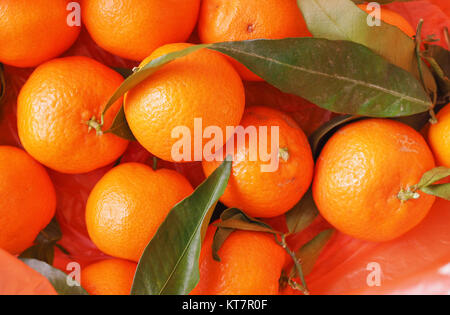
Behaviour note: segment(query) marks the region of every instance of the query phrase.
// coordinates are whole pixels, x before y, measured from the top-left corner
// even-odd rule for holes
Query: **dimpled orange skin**
[[[199,37],[203,43],[210,43],[259,39],[280,39],[290,37],[307,37],[312,36],[308,30],[302,14],[297,5],[297,0],[203,0],[200,13],[198,28]],[[255,81],[261,81],[263,80],[254,74],[243,65],[233,60],[233,64],[242,76],[244,80]]]
[[[312,180],[314,164],[312,153],[307,138],[299,126],[287,115],[279,111],[265,107],[248,107],[245,112],[241,124],[245,128],[253,125],[259,130],[259,126],[268,126],[267,144],[263,142],[263,149],[271,153],[271,127],[279,126],[279,148],[287,149],[289,156],[287,160],[279,159],[278,169],[274,169],[270,172],[261,172],[261,166],[270,164],[270,162],[263,162],[258,154],[258,161],[250,161],[250,148],[248,138],[245,143],[239,145],[236,136],[234,141],[236,147],[233,158],[232,174],[224,194],[220,199],[227,207],[236,207],[243,210],[248,214],[255,217],[275,217],[288,211],[300,200],[308,189]],[[203,169],[207,177],[220,165],[220,161],[203,161]],[[258,131],[258,143],[261,137]],[[257,150],[261,149],[258,144]]]
[[[274,236],[266,233],[243,231],[235,231],[228,237],[218,252],[221,262],[215,261],[212,256],[212,243],[216,228],[211,225],[208,229],[202,248],[199,261],[200,267],[200,279],[198,284],[194,290],[189,294],[194,295],[274,295],[278,294],[279,288],[279,281],[286,257],[285,252],[275,241]]]
[[[406,19],[404,18],[399,14],[395,12],[385,8],[381,8],[381,20],[386,23],[393,25],[397,27],[410,37],[411,37],[415,36],[416,32]],[[373,12],[373,10],[368,10],[367,8],[367,4],[362,4],[358,5],[359,8],[365,11],[369,14]]]
[[[94,263],[84,268],[81,272],[81,286],[91,295],[130,295],[132,285],[135,272],[137,265],[136,263],[120,259],[110,259]]]
[[[74,43],[78,36],[80,31],[80,26],[69,26],[66,19],[71,12],[66,9],[71,0],[2,0],[0,3],[0,62],[17,67],[34,67],[61,54],[65,51]]]
[[[0,146],[0,193],[2,197],[0,200],[0,248],[1,248],[13,254],[19,254],[32,245],[39,232],[49,224],[55,213],[56,203],[56,197],[53,185],[45,169],[24,151],[18,148],[7,146]]]
[[[428,141],[436,159],[438,166],[444,166],[450,168],[450,104],[447,104],[437,115],[438,122],[435,124],[431,124],[428,133]]]
[[[132,131],[139,143],[145,147],[149,152],[166,161],[174,161],[172,154],[172,146],[181,139],[172,137],[172,132],[176,127],[187,126],[191,133],[191,160],[194,160],[194,118],[202,118],[203,131],[207,126],[216,126],[222,129],[225,136],[226,126],[237,126],[242,118],[245,105],[245,93],[242,81],[237,73],[228,61],[218,53],[207,49],[202,49],[187,56],[176,60],[164,66],[149,78],[128,92],[125,98],[125,111],[127,120]],[[157,49],[152,55],[142,62],[141,66],[160,56],[189,47],[192,44],[170,44]]]
[[[435,165],[432,153],[421,135],[409,126],[391,120],[381,119],[367,119],[343,127],[326,144],[316,164],[316,172],[313,184],[313,193],[315,202],[324,218],[342,232],[359,239],[371,241],[389,241],[402,235],[420,223],[427,215],[436,198],[419,191],[420,199],[403,201],[397,197],[400,191],[418,184],[424,173],[432,169]]]
[[[107,165],[115,161],[126,149],[129,142],[112,134],[97,135],[96,130],[90,130],[86,122],[94,116],[99,120],[102,111],[107,101],[123,81],[121,75],[92,59],[85,57],[68,57],[50,61],[38,67],[33,73],[23,87],[19,95],[17,113],[19,137],[26,151],[40,162],[50,168],[63,173],[85,173]],[[105,116],[103,130],[107,130],[110,126],[121,105],[121,99],[108,110]]]
[[[82,0],[82,11],[83,21],[93,39],[99,46],[112,53],[121,57],[133,60],[142,60],[157,48],[163,45],[175,42],[183,42],[188,39],[196,24],[200,5],[200,0],[124,0]]]
[[[117,166],[110,171],[96,184],[89,197],[86,209],[86,221],[89,234],[92,240],[100,250],[112,256],[137,262],[148,244],[167,215],[176,204],[193,192],[192,187],[185,177],[172,170],[162,169],[155,171],[146,165],[137,163],[128,163]]]

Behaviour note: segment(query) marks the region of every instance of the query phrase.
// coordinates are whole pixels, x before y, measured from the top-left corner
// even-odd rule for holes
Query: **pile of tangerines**
[[[426,217],[436,198],[415,188],[424,174],[437,166],[450,167],[450,104],[443,108],[423,135],[404,123],[386,119],[363,119],[352,122],[340,129],[328,140],[316,161],[305,133],[287,113],[263,106],[246,107],[243,80],[256,81],[262,80],[241,64],[212,50],[203,49],[168,63],[122,97],[103,115],[105,104],[124,81],[121,74],[93,59],[77,56],[59,58],[77,39],[81,27],[67,25],[67,0],[0,0],[0,62],[13,67],[36,67],[21,90],[17,100],[17,129],[23,148],[0,146],[0,248],[16,256],[31,246],[38,235],[54,217],[57,203],[54,186],[45,168],[68,174],[86,173],[113,163],[117,164],[93,187],[86,205],[86,223],[90,238],[99,249],[113,258],[92,264],[81,271],[81,285],[91,294],[129,294],[137,264],[144,250],[172,208],[195,191],[190,182],[177,171],[132,162],[119,163],[130,141],[107,131],[122,107],[129,127],[137,141],[158,159],[173,162],[172,149],[175,142],[171,132],[178,126],[186,126],[194,132],[194,118],[203,118],[203,127],[218,126],[225,132],[227,126],[279,127],[279,168],[274,172],[261,172],[262,160],[250,161],[248,142],[241,143],[234,150],[231,175],[226,190],[220,200],[226,207],[240,209],[250,216],[265,219],[283,215],[299,203],[310,188],[320,214],[339,231],[359,239],[379,242],[395,239],[415,227]],[[311,36],[295,0],[185,0],[181,1],[141,0],[114,1],[98,0],[82,0],[81,4],[83,24],[94,41],[103,49],[122,58],[142,62],[141,67],[161,56],[190,47],[187,41],[197,25],[200,43],[210,43],[264,38],[271,39]],[[286,252],[271,234],[252,231],[236,231],[229,236],[219,250],[221,262],[213,259],[212,244],[216,226],[211,224],[204,241],[200,258],[200,282],[191,294],[278,294],[281,272],[288,262]],[[398,14],[383,8],[382,18],[412,37],[415,33],[413,27]],[[206,177],[212,174],[222,163],[204,159],[202,166]],[[223,138],[222,147],[230,139]]]

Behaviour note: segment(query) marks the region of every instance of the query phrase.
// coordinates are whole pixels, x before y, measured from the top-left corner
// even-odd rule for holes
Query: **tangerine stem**
[[[153,165],[152,167],[154,171],[156,171],[158,166],[158,160],[159,160],[155,155],[153,158]]]
[[[408,187],[407,189],[402,189],[398,194],[398,198],[403,202],[405,202],[412,199],[416,200],[420,198],[420,194],[417,191],[417,185],[416,185],[412,187]]]
[[[429,120],[432,125],[433,123],[433,125],[438,123],[438,120],[435,112],[434,109],[431,109],[429,112],[431,117],[430,120]]]
[[[104,117],[102,113],[101,118],[99,123],[95,116],[94,116],[88,121],[86,123],[89,127],[88,131],[89,133],[92,129],[96,130],[96,134],[99,136],[103,134],[102,128],[104,123]]]
[[[286,162],[288,161],[290,156],[289,151],[287,147],[283,148],[279,148],[279,152],[278,154],[279,158]]]

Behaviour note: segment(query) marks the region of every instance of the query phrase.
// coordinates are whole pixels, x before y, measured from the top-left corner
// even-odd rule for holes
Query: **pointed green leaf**
[[[305,276],[309,275],[313,269],[314,266],[322,251],[335,232],[335,230],[331,229],[330,230],[326,230],[320,233],[314,238],[306,244],[296,253],[296,258],[300,259],[303,270]]]
[[[231,159],[229,158],[199,186],[192,195],[183,200],[174,207],[160,227],[155,235],[146,248],[138,264],[131,292],[134,295],[182,295],[190,293],[199,281],[199,258],[202,240],[202,227],[212,211],[215,204],[225,190],[231,173]]]
[[[221,215],[221,221],[215,224],[217,227],[226,228],[231,228],[236,230],[240,230],[260,232],[265,232],[277,234],[281,234],[280,232],[276,231],[268,224],[260,220],[254,218],[248,215],[243,211],[239,209],[235,208],[231,208],[224,211]]]
[[[113,69],[120,74],[121,74],[124,79],[125,79],[132,75],[133,73],[133,69],[124,68],[118,67],[114,67]]]
[[[418,185],[418,188],[421,189],[427,186],[435,184],[437,182],[450,176],[450,168],[442,167],[437,167],[425,173],[421,179]]]
[[[53,243],[48,244],[44,243],[46,244],[40,244],[34,245],[30,247],[20,254],[19,258],[30,258],[45,262],[50,265],[53,265],[54,257],[54,251],[56,244],[51,244]]]
[[[20,254],[19,258],[32,258],[43,261],[51,265],[53,264],[55,246],[58,246],[57,242],[61,240],[62,236],[61,230],[56,218],[53,218],[46,228],[41,231],[36,238],[34,245],[27,249],[22,253]]]
[[[205,45],[193,46],[181,51],[168,54],[152,61],[128,77],[115,93],[106,106],[105,111],[118,99],[129,90],[147,78],[162,66],[175,59],[206,47],[223,53],[237,60],[271,84],[285,92],[301,96],[321,107],[339,113],[379,117],[388,117],[407,116],[428,111],[432,106],[432,102],[420,83],[409,73],[389,63],[382,57],[374,53],[366,47],[349,41],[333,41],[317,38],[292,38],[280,40],[260,40],[220,43]],[[330,52],[333,52],[333,58],[330,58]]]
[[[424,187],[420,190],[425,193],[450,201],[450,183],[446,183],[448,184],[437,184]]]
[[[212,246],[212,251],[213,259],[221,263],[221,259],[218,253],[218,252],[227,239],[235,230],[236,229],[230,228],[217,228],[216,232],[215,232],[213,241]]]
[[[200,49],[207,47],[209,45],[197,45],[186,48],[180,51],[170,53],[153,60],[144,66],[138,69],[138,70],[128,77],[125,80],[109,100],[106,105],[104,109],[104,113],[118,100],[128,91],[149,77],[154,73],[160,68],[166,64],[176,59],[187,55]]]
[[[310,32],[316,37],[325,38],[333,40],[346,40],[361,44],[368,47],[378,54],[384,57],[391,63],[398,66],[411,73],[419,80],[420,78],[417,59],[415,57],[415,41],[398,28],[382,21],[380,26],[369,26],[368,21],[368,14],[364,11],[360,9],[350,0],[298,0],[298,4],[302,12]],[[423,72],[425,84],[430,91],[435,92],[437,91],[436,83],[428,68],[422,63]]]
[[[133,134],[130,128],[126,119],[124,108],[122,105],[114,120],[110,128],[106,131],[103,133],[111,133],[130,141],[136,141],[136,139]]]
[[[298,95],[321,107],[338,113],[379,117],[389,117],[406,116],[427,111],[432,108],[432,102],[420,83],[408,72],[387,62],[384,58],[376,54],[366,47],[359,44],[347,41],[334,41],[317,38],[290,38],[281,40],[258,40],[212,44],[210,48],[221,52],[239,61],[256,74],[284,92]]]
[[[44,262],[34,259],[23,258],[22,261],[27,265],[41,274],[48,279],[55,289],[58,294],[63,295],[87,295],[87,293],[80,285],[72,286],[67,285],[67,277],[69,276],[60,270],[55,268]]]
[[[361,117],[355,116],[346,115],[342,116],[336,117],[324,124],[320,127],[309,137],[309,141],[311,145],[313,156],[317,159],[323,147],[326,143],[337,130],[347,124],[355,121],[361,119]]]
[[[445,199],[450,201],[450,183],[436,184],[437,182],[446,178],[450,176],[450,168],[442,167],[437,167],[425,173],[417,186],[417,189],[425,193]]]
[[[428,62],[430,65],[439,87],[438,99],[438,103],[447,104],[450,100],[450,51],[440,46],[426,44],[426,51],[423,52],[422,55]]]
[[[213,257],[215,260],[220,262],[220,258],[218,252],[223,244],[231,233],[237,230],[259,232],[277,234],[283,234],[280,232],[274,230],[271,226],[266,223],[251,217],[246,214],[241,210],[236,208],[231,208],[224,211],[221,215],[221,221],[215,224],[217,228],[214,238],[212,248],[213,246]]]
[[[298,233],[304,230],[316,219],[319,214],[317,207],[314,201],[311,188],[304,196],[300,202],[291,210],[285,214],[286,218],[286,222],[288,229],[289,233],[293,234]]]

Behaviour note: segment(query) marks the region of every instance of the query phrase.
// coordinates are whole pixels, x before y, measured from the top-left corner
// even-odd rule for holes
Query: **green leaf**
[[[293,234],[301,232],[307,228],[317,217],[319,214],[319,212],[313,198],[312,190],[310,189],[304,196],[302,199],[295,207],[285,214],[286,218],[286,222],[288,229],[289,233]]]
[[[347,40],[364,45],[385,58],[391,63],[398,66],[411,73],[419,80],[420,78],[417,60],[415,56],[415,41],[398,28],[382,21],[380,26],[368,26],[368,14],[364,11],[360,9],[350,0],[298,0],[298,4],[303,14],[309,30],[316,37],[325,38],[333,40]],[[436,92],[437,87],[432,75],[428,68],[422,63],[424,80],[427,87],[431,92]],[[365,68],[361,67],[360,71]]]
[[[313,239],[302,247],[296,254],[296,256],[301,262],[304,275],[306,276],[310,274],[316,262],[322,251],[335,232],[332,228],[324,231],[320,233]]]
[[[439,184],[427,186],[422,188],[421,190],[425,193],[450,201],[450,183],[446,183],[448,184]]]
[[[161,67],[171,61],[203,48],[209,48],[223,53],[237,60],[271,84],[285,92],[301,96],[321,107],[338,113],[379,117],[388,117],[407,116],[428,111],[432,106],[431,100],[419,82],[409,73],[393,65],[364,46],[349,41],[333,41],[317,38],[292,38],[279,40],[259,40],[221,43],[193,46],[181,51],[168,54],[152,61],[128,77],[107,103],[105,111],[126,92],[150,76]],[[332,51],[333,58],[329,58]]]
[[[128,91],[149,77],[159,69],[166,64],[177,58],[185,56],[200,49],[207,47],[209,45],[195,45],[187,48],[180,51],[170,53],[153,60],[144,66],[140,68],[131,75],[125,79],[125,80],[109,100],[106,105],[103,112],[104,113],[118,100]]]
[[[20,254],[19,258],[32,258],[43,261],[51,265],[53,264],[55,246],[61,247],[56,243],[61,240],[62,236],[61,230],[56,218],[53,218],[49,225],[39,233],[35,240],[34,245],[27,249],[22,253]]]
[[[442,167],[437,167],[425,173],[417,186],[417,189],[422,191],[425,193],[445,199],[450,201],[450,183],[440,184],[435,183],[446,178],[450,176],[450,168]]]
[[[125,79],[132,75],[133,73],[133,69],[124,68],[118,67],[114,67],[113,69],[120,74],[121,74],[124,79]]]
[[[30,247],[20,254],[19,258],[30,258],[39,260],[48,263],[49,265],[53,265],[54,257],[54,251],[56,244],[38,244]]]
[[[262,232],[277,234],[283,234],[280,232],[275,230],[268,224],[264,222],[249,216],[241,210],[236,208],[231,208],[224,211],[221,215],[221,221],[215,224],[218,228],[228,228],[230,229],[247,231]]]
[[[183,200],[172,209],[145,250],[138,264],[131,293],[135,295],[184,295],[190,293],[199,281],[199,258],[202,240],[202,230],[206,222],[205,219],[209,217],[217,201],[224,192],[231,174],[231,160],[229,156],[226,161],[201,184],[192,195]]]
[[[213,259],[221,263],[221,259],[218,253],[218,252],[227,239],[235,230],[231,228],[217,228],[216,232],[215,232],[213,241],[212,246],[212,251]]]
[[[431,117],[429,112],[426,112],[422,113],[410,116],[400,117],[393,119],[395,120],[403,123],[410,126],[416,130],[421,131],[425,125],[429,122]]]
[[[443,72],[443,76],[450,77],[450,51],[440,46],[436,45],[425,44],[426,50],[422,53],[427,57],[431,57],[436,60],[440,67]]]
[[[438,103],[442,103],[447,104],[450,100],[450,51],[440,46],[425,44],[426,49],[421,55],[427,60],[431,67],[434,76],[438,84],[439,91],[438,96]]]
[[[315,131],[310,135],[309,140],[312,149],[313,155],[317,160],[323,147],[326,143],[337,130],[347,124],[358,120],[362,118],[357,116],[347,115],[336,117],[324,124]]]
[[[210,48],[221,52],[239,61],[256,74],[284,92],[298,95],[321,107],[338,113],[379,117],[389,117],[406,116],[427,111],[432,108],[432,102],[420,83],[410,73],[391,64],[382,57],[376,54],[366,47],[359,44],[347,41],[334,41],[317,38],[290,38],[281,40],[255,40],[251,41],[222,43],[214,44]]]
[[[317,159],[320,155],[323,148],[328,141],[334,134],[338,130],[348,124],[355,122],[359,120],[365,119],[365,117],[357,116],[345,115],[336,117],[327,122],[320,127],[310,135],[309,140],[312,150],[314,158]],[[401,122],[410,126],[419,131],[429,122],[430,116],[429,112],[424,112],[416,115],[394,118],[394,120]]]
[[[233,232],[237,230],[259,232],[277,234],[283,234],[280,232],[274,230],[271,226],[266,223],[259,220],[253,218],[244,213],[241,209],[231,208],[224,211],[221,215],[221,221],[215,224],[217,228],[214,238],[212,247],[213,249],[213,257],[215,260],[220,262],[220,258],[218,252],[228,237]]]
[[[442,167],[437,167],[425,173],[421,179],[418,185],[418,189],[421,189],[425,187],[433,184],[450,176],[450,168]]]
[[[123,106],[122,106],[114,119],[114,120],[110,128],[106,131],[103,133],[111,133],[130,141],[136,141],[136,139],[133,134],[130,128],[126,119],[124,108]]]
[[[21,260],[27,265],[41,274],[48,279],[55,289],[58,294],[63,295],[88,295],[86,291],[80,285],[72,286],[68,286],[67,281],[68,276],[60,270],[55,268],[44,262],[34,259],[22,258]]]

